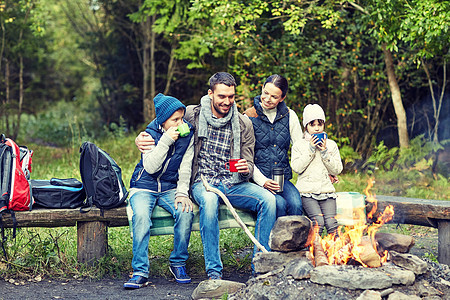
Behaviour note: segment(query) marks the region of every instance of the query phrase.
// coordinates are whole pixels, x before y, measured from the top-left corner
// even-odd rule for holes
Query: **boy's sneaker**
[[[189,283],[191,282],[191,278],[187,275],[185,266],[170,266],[169,268],[171,272],[174,276],[176,280],[176,282],[181,283]]]
[[[124,288],[127,289],[136,289],[140,288],[144,285],[146,284],[148,279],[145,277],[137,275],[133,275],[131,279],[128,282],[124,283]]]

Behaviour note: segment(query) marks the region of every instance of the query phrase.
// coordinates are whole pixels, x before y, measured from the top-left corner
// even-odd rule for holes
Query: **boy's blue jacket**
[[[142,155],[141,153],[141,159],[136,166],[130,181],[130,188],[134,188],[147,189],[156,192],[163,192],[177,187],[178,175],[178,170],[184,155],[188,147],[194,131],[192,125],[186,121],[185,122],[189,125],[190,133],[187,137],[180,137],[170,146],[169,150],[160,170],[154,174],[150,174],[144,170]],[[163,133],[159,127],[155,119],[147,126],[146,131],[148,133],[152,136],[155,141],[155,145],[157,145]]]

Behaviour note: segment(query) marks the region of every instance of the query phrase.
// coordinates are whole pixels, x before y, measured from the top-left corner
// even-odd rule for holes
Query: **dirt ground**
[[[103,299],[113,300],[114,299],[175,299],[191,299],[191,294],[201,281],[205,280],[206,276],[193,277],[191,284],[178,284],[171,278],[150,278],[150,283],[144,288],[133,290],[127,290],[123,289],[123,283],[129,279],[125,273],[123,278],[116,279],[107,278],[99,280],[81,279],[59,280],[48,278],[44,278],[38,282],[33,281],[21,282],[10,282],[11,279],[0,279],[0,300],[51,299],[74,299],[78,300]],[[409,233],[414,237],[416,244],[409,252],[422,258],[427,253],[437,257],[437,230],[433,230],[425,229],[425,231],[414,231]],[[250,273],[225,273],[224,279],[246,283],[250,276]]]
[[[39,282],[11,283],[4,280],[0,280],[0,300],[51,299],[83,300],[94,299],[98,300],[103,299],[113,300],[138,299],[191,299],[192,293],[201,281],[205,280],[207,277],[193,278],[191,284],[177,284],[174,279],[155,278],[151,278],[149,283],[146,287],[135,290],[127,290],[123,289],[123,283],[129,279],[125,275],[122,279],[109,279],[93,280],[83,279],[61,280],[54,280],[46,278]],[[226,274],[224,279],[233,281],[246,282],[251,274]]]

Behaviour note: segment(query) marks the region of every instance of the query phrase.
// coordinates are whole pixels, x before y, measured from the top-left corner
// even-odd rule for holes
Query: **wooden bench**
[[[376,195],[377,205],[377,212],[383,212],[386,206],[391,205],[394,207],[394,218],[388,223],[407,224],[425,226],[437,228],[438,230],[438,262],[450,265],[450,201],[440,200],[430,200],[414,198]],[[366,211],[370,211],[372,207],[372,203],[366,202]]]
[[[108,243],[108,227],[112,227],[129,226],[130,221],[127,214],[127,206],[102,211],[94,206],[89,212],[81,213],[79,208],[71,209],[53,209],[35,208],[31,211],[16,211],[15,216],[19,227],[66,227],[77,226],[77,258],[78,262],[91,265],[107,253]],[[157,205],[152,214],[152,222],[151,235],[158,235],[173,234],[173,225],[174,223],[172,215]],[[226,228],[241,228],[232,215],[227,209],[225,205],[220,205],[219,212],[219,225],[221,229]],[[238,215],[247,226],[255,226],[255,215],[249,211],[237,210]],[[192,230],[199,231],[199,220],[198,207],[194,207],[195,216],[193,221]],[[13,224],[10,214],[7,213],[3,215],[4,228],[11,228]]]
[[[58,227],[77,226],[77,260],[82,263],[91,264],[106,254],[108,242],[108,227],[128,226],[129,222],[126,211],[126,206],[114,209],[106,210],[102,213],[97,207],[86,213],[80,213],[79,209],[35,209],[25,212],[16,212],[16,218],[18,222],[18,227]],[[395,213],[393,220],[389,223],[396,223],[426,226],[438,228],[438,262],[450,265],[450,201],[432,200],[377,195],[378,205],[378,211],[382,212],[386,206],[393,205]],[[164,223],[171,219],[171,215],[160,207],[156,207],[152,216],[152,235],[173,234],[173,221],[165,226],[158,225],[159,217]],[[219,211],[220,228],[240,228],[223,204]],[[237,211],[247,226],[254,226],[255,215],[249,212]],[[9,215],[5,214],[3,220],[5,227],[12,227],[12,221]],[[199,230],[198,217],[198,209],[194,219],[193,230]],[[370,211],[373,204],[366,201],[366,211]]]

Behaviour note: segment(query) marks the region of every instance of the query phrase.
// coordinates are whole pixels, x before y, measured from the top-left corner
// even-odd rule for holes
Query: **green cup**
[[[184,123],[182,124],[177,127],[177,131],[179,132],[179,136],[182,137],[188,136],[190,134],[190,130],[188,124],[186,123]]]

